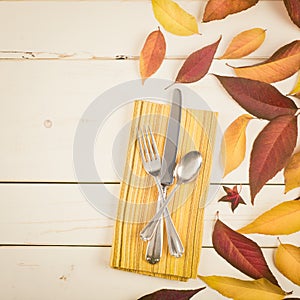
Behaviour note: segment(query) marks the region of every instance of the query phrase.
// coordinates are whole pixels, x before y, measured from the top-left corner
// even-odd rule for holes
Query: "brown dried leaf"
[[[276,279],[271,272],[265,260],[262,252],[259,246],[255,242],[230,228],[219,220],[217,220],[214,227],[213,236],[213,244],[214,248],[217,252],[220,255],[233,266],[245,274],[255,279],[264,278],[268,279],[271,282],[276,285],[278,284]]]
[[[252,203],[254,203],[254,199],[257,194],[265,184],[269,180],[277,174],[281,169],[285,167],[292,154],[296,144],[297,138],[297,117],[289,115],[282,115],[270,121],[259,134],[254,142],[250,158],[249,179],[251,198]]]
[[[285,79],[289,77],[295,73],[300,69],[300,40],[296,40],[291,43],[286,45],[282,47],[278,50],[267,60],[261,63],[254,65],[250,66],[238,67],[233,67],[235,72],[237,76],[261,81],[269,83],[276,82]]]
[[[230,95],[236,101],[246,110],[251,114],[257,117],[270,120],[278,116],[283,115],[293,115],[297,112],[297,107],[293,101],[289,98],[283,95],[273,86],[269,84],[259,81],[236,77],[230,77],[215,75],[220,82]]]
[[[245,10],[257,4],[258,0],[233,0],[235,1],[229,0],[209,0],[206,5],[204,14],[203,18],[203,22],[208,22],[210,21],[223,19],[229,15],[232,14]]]
[[[140,55],[140,73],[143,80],[145,80],[157,71],[164,59],[166,51],[166,43],[162,33],[159,29],[152,32],[147,38],[144,45]]]
[[[300,1],[298,0],[284,0],[284,3],[291,19],[299,28],[300,26]]]
[[[260,28],[252,28],[254,29],[247,30],[242,32],[233,38],[231,42],[225,52],[219,59],[234,59],[241,58],[251,53],[257,49],[263,42],[265,38],[265,31],[267,31]]]

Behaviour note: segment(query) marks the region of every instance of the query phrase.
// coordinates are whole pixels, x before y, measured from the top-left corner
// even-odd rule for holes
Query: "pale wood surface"
[[[111,248],[91,247],[13,247],[9,246],[0,248],[0,261],[5,274],[0,280],[1,296],[5,299],[28,300],[39,300],[41,296],[46,300],[57,299],[72,299],[76,300],[87,299],[93,300],[104,299],[132,300],[162,288],[187,289],[194,289],[205,286],[199,279],[191,280],[186,283],[151,277],[112,269],[108,267]],[[218,274],[235,277],[247,280],[247,277],[232,267],[210,249],[203,248],[199,269],[199,274],[204,275]],[[286,291],[294,290],[295,294],[299,296],[299,290],[279,274],[272,262],[273,249],[264,249],[263,252],[272,270]],[[193,300],[210,299],[214,300],[227,299],[211,289],[207,288],[192,298]]]
[[[1,95],[0,126],[1,145],[0,150],[0,264],[2,268],[0,279],[0,299],[67,299],[110,299],[117,300],[136,299],[145,294],[161,288],[195,288],[205,285],[199,280],[191,280],[187,284],[114,270],[109,267],[114,221],[106,217],[94,208],[82,194],[75,175],[73,161],[73,146],[75,133],[79,122],[94,122],[81,119],[84,111],[103,92],[123,82],[139,78],[138,65],[138,55],[146,36],[158,26],[151,9],[151,1],[114,1],[0,1],[0,8],[0,69]],[[244,30],[259,26],[267,30],[267,38],[262,47],[248,57],[233,61],[214,61],[210,73],[233,75],[232,70],[225,64],[246,65],[264,60],[280,47],[299,38],[299,29],[290,21],[282,0],[261,0],[255,7],[236,15],[229,16],[225,20],[202,24],[200,20],[206,1],[186,0],[179,4],[198,18],[201,36],[179,38],[166,32],[167,47],[167,58],[155,76],[173,81],[185,57],[193,51],[215,41],[222,35],[222,40],[216,56],[221,55],[233,36]],[[258,194],[254,207],[250,203],[248,180],[248,163],[252,141],[266,121],[254,120],[247,130],[248,139],[246,160],[240,167],[225,178],[223,184],[243,183],[241,193],[248,205],[238,207],[233,216],[228,204],[216,202],[224,193],[219,189],[205,210],[203,248],[198,274],[210,275],[215,274],[247,279],[243,274],[233,268],[213,250],[211,240],[212,230],[217,210],[223,222],[235,229],[240,228],[271,207],[285,200],[290,200],[299,196],[300,188],[284,194],[283,177],[280,173]],[[112,148],[115,136],[131,115],[133,105],[129,104],[117,110],[106,120],[95,144],[97,170],[106,184],[95,183],[96,178],[86,178],[87,183],[99,185],[100,192],[108,189],[112,195],[118,195],[120,178],[113,166]],[[224,130],[236,117],[244,112],[228,95],[213,76],[206,76],[203,80],[188,86],[203,98],[213,111],[219,112],[220,127]],[[300,289],[281,276],[273,265],[273,253],[278,244],[277,237],[250,235],[261,246],[271,268],[286,291],[293,290],[295,296],[300,297]],[[295,76],[274,85],[285,95],[291,90],[296,80]],[[226,299],[208,288],[193,299]],[[280,237],[281,241],[299,246],[300,237],[299,233]],[[121,54],[126,60],[116,60]]]
[[[151,1],[114,1],[66,1],[42,2],[38,1],[28,2],[1,2],[0,18],[4,25],[0,30],[1,50],[14,52],[18,51],[25,52],[18,55],[8,53],[8,57],[32,57],[27,52],[42,52],[41,56],[53,58],[65,56],[69,59],[78,57],[97,57],[101,58],[114,57],[121,54],[131,56],[139,55],[140,48],[148,33],[157,28],[158,23],[152,14]],[[255,7],[236,15],[229,16],[224,20],[205,24],[199,23],[200,36],[196,35],[191,37],[178,37],[168,33],[165,34],[168,43],[167,56],[185,56],[200,47],[218,39],[221,33],[225,42],[219,49],[224,49],[232,37],[241,31],[254,27],[259,27],[267,29],[267,41],[253,56],[267,56],[281,46],[298,37],[299,32],[297,27],[291,23],[284,7],[283,1],[277,0],[275,1],[260,1]],[[196,16],[200,23],[206,1],[179,1],[180,5],[185,9]]]
[[[94,209],[81,193],[78,185],[68,184],[1,184],[0,189],[1,195],[0,226],[0,244],[49,245],[76,245],[95,246],[99,245],[110,246],[112,242],[114,220],[107,218]],[[263,212],[283,201],[294,199],[299,192],[295,190],[290,196],[282,196],[283,186],[273,186],[267,185],[257,197],[255,207],[250,204],[249,186],[242,186],[241,194],[247,204],[238,207],[234,216],[232,213],[230,207],[227,203],[216,202],[224,194],[220,188],[214,199],[209,202],[205,209],[203,246],[210,247],[212,230],[217,211],[221,212],[220,217],[223,221],[234,229],[240,228]],[[273,247],[278,245],[277,237],[269,237],[258,235],[254,238],[259,244],[265,247]],[[299,233],[282,237],[283,242],[290,243],[299,241]],[[119,192],[119,184],[105,186],[112,194]]]
[[[1,92],[1,98],[5,103],[0,112],[0,132],[2,139],[2,146],[0,150],[0,181],[40,181],[45,182],[76,181],[73,165],[73,146],[76,129],[80,121],[93,122],[93,120],[81,120],[82,114],[95,98],[111,87],[126,81],[138,78],[138,61],[108,61],[81,61],[77,62],[57,61],[0,61],[0,80],[4,88]],[[101,178],[106,181],[120,181],[114,170],[113,165],[105,162],[112,161],[112,148],[114,140],[114,135],[128,120],[133,108],[128,106],[120,108],[110,116],[104,125],[107,130],[102,130],[98,137],[100,143],[96,143],[96,160]],[[238,116],[246,112],[234,102],[213,76],[209,75],[197,83],[189,86],[200,95],[213,111],[220,112],[225,109],[226,113],[219,113],[219,123],[222,131]],[[223,181],[230,182],[248,182],[248,176],[247,171],[251,144],[259,131],[267,122],[259,120],[254,120],[249,124],[248,147],[247,156],[242,166],[227,176]],[[183,61],[165,61],[158,73],[158,77],[173,79]],[[211,69],[215,74],[233,75],[231,69],[222,61],[215,61]],[[296,79],[295,76],[275,85],[284,93],[289,93]],[[271,182],[283,183],[283,176],[276,176]],[[47,120],[52,122],[52,128],[44,127]],[[95,178],[87,178],[86,181],[95,181]],[[105,139],[105,143],[100,142]]]

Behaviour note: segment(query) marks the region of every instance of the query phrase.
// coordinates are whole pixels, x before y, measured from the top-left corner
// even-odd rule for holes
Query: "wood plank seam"
[[[118,54],[114,56],[98,56],[97,54],[93,54],[88,52],[70,53],[46,52],[32,51],[0,50],[0,60],[12,60],[16,61],[23,60],[68,60],[72,61],[83,60],[105,60],[109,61],[114,60],[139,60],[139,56],[130,55],[124,54]],[[268,58],[267,56],[253,56],[249,55],[249,56],[243,58],[243,60],[257,60],[262,61]],[[168,60],[185,60],[187,56],[175,55],[171,56],[167,56],[163,59]]]

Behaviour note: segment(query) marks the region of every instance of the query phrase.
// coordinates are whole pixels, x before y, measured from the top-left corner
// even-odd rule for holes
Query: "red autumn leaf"
[[[249,174],[249,178],[251,197],[252,204],[255,197],[268,180],[275,176],[282,168],[284,168],[292,154],[296,144],[297,138],[297,117],[289,115],[283,115],[285,116],[280,116],[270,121],[259,134],[254,142],[253,147],[251,152]]]
[[[273,86],[267,83],[249,79],[236,77],[229,77],[225,76],[215,75],[222,85],[235,101],[251,114],[259,118],[270,120],[278,116],[283,115],[293,115],[297,112],[297,107],[293,101],[289,98],[283,95]]]
[[[209,0],[206,5],[204,14],[203,18],[203,22],[208,22],[210,21],[223,19],[230,14],[238,13],[239,12],[247,9],[257,4],[258,0],[233,0],[235,1],[229,0]]]
[[[159,29],[152,32],[147,38],[144,45],[140,55],[140,73],[143,81],[149,77],[158,70],[165,56],[166,48],[166,43],[162,33]]]
[[[187,58],[180,70],[177,76],[175,81],[178,83],[190,83],[198,81],[206,75],[209,69],[213,59],[216,51],[221,39],[221,36],[218,41],[201,49],[196,51],[187,57]]]
[[[227,195],[218,200],[220,202],[230,202],[231,204],[232,213],[237,208],[239,204],[246,204],[242,198],[237,190],[237,186],[234,186],[233,189],[229,188],[230,187],[223,186],[223,188],[227,194]]]
[[[220,256],[221,256],[233,266],[245,274],[255,279],[265,278],[274,284],[278,286],[278,282],[271,272],[266,262],[262,252],[259,246],[255,242],[239,233],[233,230],[219,220],[217,220],[214,229],[212,239],[214,248]]]
[[[300,26],[300,1],[298,0],[284,0],[284,5],[285,3],[286,8],[291,19],[299,28]]]
[[[189,299],[200,291],[206,288],[204,287],[201,288],[192,290],[178,290],[166,289],[162,289],[150,294],[144,296],[138,299],[139,300],[187,300]]]
[[[234,70],[237,76],[250,79],[257,80],[269,83],[280,81],[289,77],[295,73],[300,69],[300,40],[296,40],[278,49],[269,59],[264,62],[249,66],[238,67],[234,67]]]

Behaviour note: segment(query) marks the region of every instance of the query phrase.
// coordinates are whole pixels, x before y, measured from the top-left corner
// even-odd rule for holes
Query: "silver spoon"
[[[202,157],[200,152],[196,151],[192,151],[185,154],[177,165],[174,172],[175,176],[176,176],[177,182],[174,188],[170,194],[161,206],[160,208],[154,216],[149,222],[142,230],[140,234],[141,239],[145,240],[150,240],[153,236],[159,223],[160,218],[161,218],[164,211],[170,201],[181,184],[185,184],[191,182],[195,180],[199,173],[200,168],[202,164]]]

